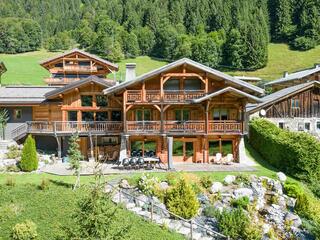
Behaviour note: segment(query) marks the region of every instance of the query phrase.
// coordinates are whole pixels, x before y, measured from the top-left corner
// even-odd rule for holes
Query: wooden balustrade
[[[130,132],[144,132],[159,133],[161,128],[161,122],[159,121],[127,121],[127,131]]]
[[[205,131],[205,121],[165,121],[164,126],[164,131],[167,132],[180,132],[199,133],[204,133]]]
[[[226,133],[241,133],[242,131],[242,124],[241,122],[231,121],[209,121],[209,131],[210,133],[214,132],[219,133],[217,132]]]
[[[195,91],[191,90],[189,91],[185,90],[179,91],[181,90],[174,90],[172,91],[164,91],[164,96],[163,101],[168,103],[183,102],[199,98],[205,95],[205,91],[203,90],[197,90]],[[146,90],[144,93],[143,90],[128,90],[127,95],[127,101],[131,103],[134,102],[161,102],[161,95],[160,90]]]

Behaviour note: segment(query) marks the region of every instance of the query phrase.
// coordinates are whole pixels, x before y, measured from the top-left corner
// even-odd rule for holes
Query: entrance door
[[[190,163],[194,161],[195,154],[194,153],[194,142],[192,141],[186,141],[174,140],[173,145],[173,161],[176,162],[190,162]]]
[[[214,157],[215,157],[217,153],[221,153],[222,157],[226,157],[229,154],[234,154],[233,149],[233,141],[231,140],[223,140],[219,139],[217,140],[210,140],[209,143],[209,161],[212,161]]]

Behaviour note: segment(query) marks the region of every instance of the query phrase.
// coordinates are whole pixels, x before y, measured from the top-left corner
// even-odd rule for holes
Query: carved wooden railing
[[[167,132],[180,132],[199,133],[204,133],[205,131],[205,121],[165,121],[164,126],[164,131]]]
[[[27,122],[28,126],[28,132],[33,133],[73,133],[77,132],[82,133],[109,133],[107,132],[120,133],[123,129],[123,122],[103,121],[83,122],[63,121],[65,122],[59,121],[54,122],[38,121],[34,121],[32,122]]]
[[[205,91],[203,90],[171,90],[169,91],[164,91],[164,95],[163,100],[165,102],[173,103],[180,102],[190,101],[190,100],[199,98],[205,95]],[[127,101],[130,102],[160,102],[161,100],[161,95],[160,90],[147,90],[143,92],[142,90],[128,90],[127,95]]]
[[[241,133],[242,131],[242,124],[241,122],[233,121],[209,121],[209,131],[210,133],[214,132],[229,133]]]
[[[80,80],[80,78],[46,78],[45,81],[48,84],[68,84],[73,82],[76,81]]]
[[[146,132],[159,133],[161,128],[161,122],[159,121],[127,121],[127,131],[130,132]]]

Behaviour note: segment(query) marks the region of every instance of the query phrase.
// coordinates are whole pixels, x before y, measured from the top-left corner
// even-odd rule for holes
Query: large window
[[[175,120],[178,121],[186,121],[190,120],[190,110],[184,109],[177,109],[179,110],[175,110]]]
[[[17,120],[21,120],[22,118],[22,109],[14,109],[14,119]]]
[[[213,110],[213,120],[228,120],[228,109],[218,108],[217,108]]]
[[[173,156],[182,156],[186,158],[191,157],[194,155],[194,143],[192,142],[174,141],[173,142]]]
[[[112,111],[111,114],[111,120],[114,121],[121,121],[121,111]]]
[[[173,141],[173,156],[183,156],[183,147],[184,143],[181,141]]]
[[[77,111],[69,111],[68,114],[68,121],[77,121]]]
[[[93,102],[93,97],[89,95],[82,95],[81,98],[81,106],[85,107],[87,106],[91,107]]]
[[[164,90],[179,90],[180,88],[180,81],[177,79],[171,79],[167,81],[166,81],[164,85]]]
[[[154,141],[149,140],[147,141],[132,141],[131,144],[131,153],[133,156],[137,156],[154,157],[156,154],[156,142]]]
[[[201,90],[201,81],[198,79],[186,79],[184,82],[184,89],[187,90]]]
[[[221,156],[226,156],[228,154],[233,154],[233,144],[232,140],[211,140],[213,141],[209,141],[209,154],[210,156],[214,156],[218,153],[220,153],[223,155]]]
[[[138,109],[140,110],[136,110],[136,121],[151,121],[151,110],[147,109],[143,110]]]
[[[94,121],[94,113],[92,112],[82,112],[82,121]]]
[[[108,105],[107,98],[106,96],[102,95],[97,95],[96,98],[96,103],[98,107],[106,107]]]
[[[96,121],[107,121],[108,119],[108,112],[96,112]]]

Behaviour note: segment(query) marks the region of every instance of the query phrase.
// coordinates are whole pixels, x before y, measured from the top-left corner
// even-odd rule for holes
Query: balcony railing
[[[159,121],[127,121],[127,131],[130,132],[146,132],[155,133],[159,133],[161,128],[161,122]]]
[[[98,70],[96,66],[89,66],[71,65],[66,65],[63,67],[55,67],[49,70],[53,73],[63,72],[67,71],[74,72],[97,72]]]
[[[73,82],[76,81],[80,80],[80,78],[46,78],[45,81],[47,84],[53,84],[51,85],[60,84],[68,84]]]
[[[190,100],[199,98],[205,95],[205,91],[203,90],[172,90],[168,91],[164,91],[163,100],[164,102],[168,102],[172,103],[190,101]],[[127,101],[130,102],[161,102],[161,95],[160,90],[145,90],[147,91],[139,90],[128,90],[127,95]]]
[[[36,121],[31,122],[27,122],[28,126],[28,132],[31,133],[77,133],[75,132],[82,133],[119,133],[123,131],[123,122],[105,121],[82,122],[78,122],[68,121],[62,122],[58,121],[56,122]]]

